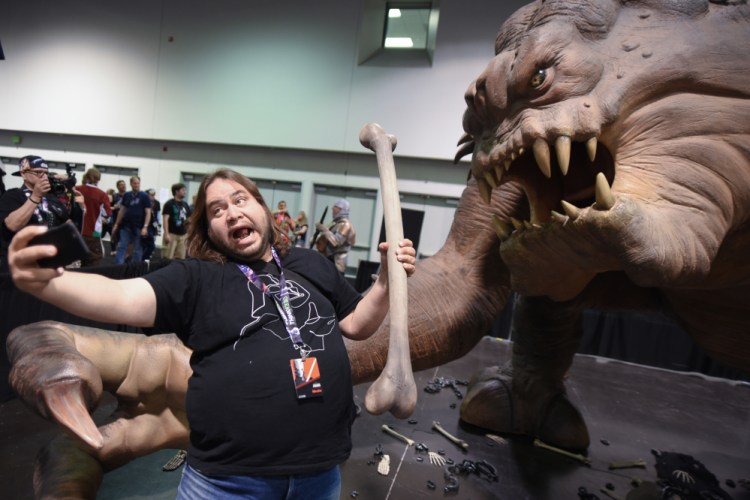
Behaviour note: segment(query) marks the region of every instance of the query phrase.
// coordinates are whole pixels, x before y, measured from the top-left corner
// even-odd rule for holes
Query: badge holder
[[[317,358],[313,357],[307,357],[289,360],[296,392],[298,399],[304,399],[322,396],[323,391]]]

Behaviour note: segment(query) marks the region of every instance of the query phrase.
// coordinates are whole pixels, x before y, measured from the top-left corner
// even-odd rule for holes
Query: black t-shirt
[[[176,235],[183,235],[187,232],[185,223],[191,214],[191,211],[188,204],[184,201],[174,199],[170,199],[165,203],[163,215],[169,215],[168,228],[164,228],[171,234]]]
[[[146,192],[142,191],[129,191],[124,194],[121,203],[121,207],[126,209],[121,221],[121,226],[139,229],[143,227],[145,219],[145,210],[152,207],[150,198]]]
[[[19,188],[14,188],[7,191],[0,198],[0,273],[8,272],[8,249],[11,239],[17,234],[6,227],[5,219],[24,204],[32,192],[26,186]],[[36,207],[26,226],[37,225],[45,225],[50,228],[57,226],[67,221],[70,217],[70,212],[64,203],[57,199],[53,194],[47,193]]]
[[[311,250],[294,248],[282,262],[294,314],[304,342],[312,348],[320,371],[323,397],[297,399],[290,360],[300,357],[293,345],[272,299],[253,285],[234,263],[219,264],[196,260],[175,261],[164,268],[144,276],[154,289],[158,301],[154,331],[176,333],[193,351],[191,358],[192,376],[189,382],[186,407],[191,433],[188,464],[207,475],[269,475],[311,473],[323,470],[347,460],[351,449],[350,431],[354,415],[351,368],[337,322],[353,311],[361,297],[323,256]],[[273,296],[278,296],[278,268],[273,261],[251,266]]]

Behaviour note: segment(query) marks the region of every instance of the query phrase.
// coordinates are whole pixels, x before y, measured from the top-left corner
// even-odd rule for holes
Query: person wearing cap
[[[82,261],[82,267],[98,266],[101,262],[104,254],[102,239],[104,217],[111,217],[112,211],[109,198],[105,192],[97,186],[102,176],[98,169],[90,168],[84,174],[81,185],[77,189],[83,193],[86,210],[83,221],[81,232],[83,238],[90,251],[90,255]]]
[[[84,210],[84,197],[80,191],[74,189],[75,203],[70,207],[51,192],[51,186],[48,178],[49,168],[44,159],[38,156],[30,155],[20,159],[18,172],[11,174],[23,178],[23,185],[19,188],[9,189],[0,198],[0,273],[8,272],[8,263],[7,259],[8,247],[14,235],[23,228],[30,225],[43,225],[49,228],[57,226],[72,219],[80,224]]]
[[[332,209],[333,217],[333,221],[327,226],[321,223],[316,223],[316,229],[319,233],[317,248],[327,257],[332,260],[340,273],[344,274],[346,270],[348,259],[348,253],[350,249],[355,242],[356,236],[356,232],[349,218],[350,212],[350,203],[345,199],[339,199],[333,205]]]
[[[130,178],[131,191],[124,194],[113,230],[117,234],[118,240],[115,260],[116,264],[124,264],[128,247],[132,243],[133,247],[132,262],[142,262],[143,250],[142,239],[148,237],[148,229],[151,219],[151,202],[148,194],[140,190],[140,179],[137,175]]]

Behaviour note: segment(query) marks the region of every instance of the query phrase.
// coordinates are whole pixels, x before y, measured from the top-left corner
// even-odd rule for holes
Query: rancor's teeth
[[[569,166],[571,149],[571,139],[567,136],[559,136],[556,140],[555,147],[557,158],[560,170],[563,176],[567,174]]]
[[[561,200],[561,204],[563,209],[565,213],[571,220],[575,220],[579,217],[580,211],[577,207],[568,202],[564,200]]]
[[[595,192],[596,203],[595,208],[599,210],[608,210],[612,208],[615,202],[614,197],[611,192],[611,190],[605,175],[601,172],[599,172],[596,177]]]
[[[502,166],[498,165],[497,164],[494,168],[495,174],[498,184],[500,183],[505,172]]]
[[[527,229],[531,229],[533,228],[532,224],[528,221],[524,220],[523,223],[525,228]]]
[[[459,160],[468,154],[473,152],[475,144],[471,141],[460,146],[454,158],[454,164],[458,163]]]
[[[485,179],[481,178],[477,178],[477,184],[481,198],[488,206],[491,202],[492,189]]]
[[[506,158],[503,162],[503,166],[506,171],[508,171],[512,163],[512,160],[508,158]]]
[[[525,228],[524,223],[519,220],[513,217],[511,217],[511,222],[513,226],[516,230],[521,230]]]
[[[497,182],[494,175],[493,171],[488,171],[484,173],[484,177],[487,182],[490,186],[493,189],[497,187]]]
[[[554,210],[551,210],[550,215],[551,213],[551,219],[557,222],[564,224],[568,221],[568,217],[559,213]]]
[[[545,140],[541,138],[537,138],[533,145],[533,150],[535,159],[541,171],[547,178],[551,178],[550,155],[549,146]]]
[[[588,139],[585,146],[590,160],[592,162],[595,160],[598,141],[596,137],[592,137]]]
[[[502,242],[503,241],[509,238],[511,234],[512,230],[509,224],[502,220],[496,215],[492,215],[491,221],[496,233]]]
[[[457,144],[457,146],[459,146],[470,141],[473,141],[473,136],[468,133],[465,132],[460,138]]]

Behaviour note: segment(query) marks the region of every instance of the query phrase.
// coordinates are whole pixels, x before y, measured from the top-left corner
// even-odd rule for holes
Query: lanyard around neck
[[[268,290],[268,286],[262,282],[256,273],[247,265],[236,263],[237,267],[258,290],[272,299],[279,313],[295,349],[299,350],[303,360],[310,352],[310,348],[302,340],[299,329],[296,324],[296,320],[294,316],[289,297],[289,292],[280,259],[274,247],[271,247],[272,256],[279,270],[279,293],[278,298],[274,297]]]

